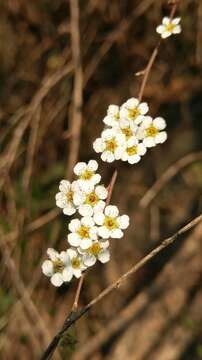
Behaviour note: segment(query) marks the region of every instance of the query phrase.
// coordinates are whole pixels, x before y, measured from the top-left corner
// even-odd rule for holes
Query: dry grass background
[[[150,0],[105,1],[80,0],[80,17],[81,55],[72,43],[77,41],[76,30],[72,28],[69,0],[49,1],[8,0],[0,3],[1,16],[0,23],[0,144],[1,148],[0,163],[1,210],[0,225],[1,236],[0,301],[0,359],[37,359],[42,351],[61,324],[72,303],[76,282],[57,290],[42,276],[40,267],[47,248],[52,246],[60,250],[65,247],[68,219],[56,209],[54,197],[58,187],[59,180],[67,174],[71,177],[72,164],[78,156],[79,160],[98,159],[92,148],[92,143],[103,127],[102,120],[109,103],[119,104],[129,97],[137,95],[141,81],[141,76],[135,76],[136,72],[143,70],[158,39],[154,29],[169,8],[165,2]],[[114,170],[118,169],[118,178],[113,194],[112,202],[116,203],[122,211],[130,214],[131,224],[124,238],[113,242],[111,262],[104,266],[96,265],[86,277],[81,297],[81,304],[85,304],[125,271],[163,238],[174,232],[182,225],[202,211],[202,149],[201,145],[202,129],[202,82],[201,78],[202,60],[202,1],[182,0],[180,6],[183,30],[182,34],[165,42],[160,51],[144,93],[144,99],[149,102],[152,115],[160,115],[166,118],[168,125],[168,142],[151,150],[135,167],[119,162],[108,165],[99,161],[103,180],[107,185]],[[64,338],[54,359],[66,359],[73,355],[73,359],[176,360],[202,360],[201,310],[202,240],[202,229],[199,224],[192,233],[185,236],[175,245],[159,256],[115,293],[113,293],[78,322],[76,326]],[[82,100],[74,91],[75,80],[78,87],[83,79],[83,99],[81,129],[75,124],[74,104],[81,105]],[[82,70],[73,64],[81,56]]]

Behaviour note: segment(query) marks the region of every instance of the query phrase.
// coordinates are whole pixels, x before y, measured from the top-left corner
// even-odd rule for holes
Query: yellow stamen
[[[73,200],[73,191],[68,191],[70,192],[66,193],[67,202],[72,202]]]
[[[129,128],[122,128],[121,130],[124,135],[125,133],[125,135],[127,139],[133,135],[133,133],[131,129]]]
[[[118,226],[116,219],[108,216],[106,216],[105,219],[104,224],[107,228],[111,230],[117,228]]]
[[[100,253],[101,249],[101,247],[99,243],[97,242],[98,243],[94,243],[88,250],[89,254],[96,256]]]
[[[128,155],[131,156],[137,154],[137,146],[131,146],[133,147],[128,147],[126,151],[127,151]]]
[[[171,22],[167,25],[166,26],[166,31],[171,32],[173,31],[176,25],[171,23]]]
[[[71,261],[71,263],[72,267],[76,269],[80,268],[81,262],[79,258],[77,257],[73,257]]]
[[[53,260],[53,265],[54,273],[61,273],[64,269],[64,264],[62,260],[58,259],[54,261]]]
[[[159,132],[157,128],[152,125],[151,127],[150,125],[150,127],[146,129],[146,135],[148,136],[155,137],[158,132]]]
[[[89,228],[86,226],[82,225],[77,232],[80,237],[83,238],[89,238]]]
[[[90,177],[92,177],[94,173],[91,171],[87,169],[86,169],[82,175],[81,174],[80,179],[84,180],[88,180],[92,178]]]
[[[105,142],[106,146],[106,150],[112,152],[114,152],[117,147],[117,144],[115,138],[114,138],[110,140],[106,140]]]
[[[128,117],[131,119],[135,119],[140,115],[141,115],[139,110],[138,107],[134,107],[136,108],[128,109]]]
[[[85,203],[93,206],[99,201],[99,199],[95,192],[91,192],[91,193],[87,195]]]

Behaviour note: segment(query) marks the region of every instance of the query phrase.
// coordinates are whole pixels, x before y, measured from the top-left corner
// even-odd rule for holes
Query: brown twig
[[[140,201],[138,205],[143,208],[149,207],[148,206],[157,195],[167,182],[172,178],[183,168],[196,161],[201,161],[202,159],[202,151],[198,152],[189,154],[184,157],[180,159],[169,167],[159,178],[153,185],[144,195]]]
[[[74,301],[72,308],[72,311],[76,311],[77,310],[80,296],[81,290],[83,283],[85,274],[83,273],[80,278],[78,284],[75,296]]]
[[[179,230],[173,235],[162,241],[160,245],[155,248],[144,257],[136,264],[134,265],[125,273],[117,280],[110,285],[104,290],[95,298],[85,306],[76,312],[72,312],[67,316],[61,329],[53,339],[44,353],[41,358],[41,360],[46,360],[51,358],[57,346],[63,335],[68,329],[74,323],[86,313],[95,305],[108,295],[114,290],[118,289],[129,277],[134,274],[146,264],[153,258],[167,247],[171,245],[174,242],[182,235],[194,227],[202,221],[202,214],[193,220]]]
[[[73,102],[70,110],[69,119],[69,130],[72,135],[69,142],[69,153],[66,174],[67,178],[72,178],[72,170],[77,161],[79,151],[80,141],[80,135],[82,123],[82,115],[83,93],[83,76],[81,59],[80,42],[79,19],[79,5],[78,0],[70,0],[70,19],[71,36],[72,50],[72,54],[74,69],[74,81],[73,98]]]

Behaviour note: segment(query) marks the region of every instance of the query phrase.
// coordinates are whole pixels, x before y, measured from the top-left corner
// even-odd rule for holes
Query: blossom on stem
[[[108,109],[107,110],[107,116],[104,117],[103,122],[107,125],[112,127],[117,125],[119,121],[120,117],[120,110],[119,106],[115,105],[109,105]]]
[[[153,147],[160,143],[161,143],[165,142],[167,138],[167,134],[166,131],[161,131],[166,128],[166,123],[164,119],[160,117],[153,119],[149,116],[146,116],[141,125],[139,131],[138,135],[139,139],[142,139],[144,146],[149,147]]]
[[[175,19],[171,19],[168,17],[164,17],[161,25],[157,26],[156,31],[156,32],[160,34],[163,39],[164,39],[172,35],[173,34],[179,34],[181,31],[181,25],[179,24],[181,19],[180,17],[174,18]]]
[[[86,188],[86,191],[83,192],[84,199],[83,203],[79,206],[78,210],[81,216],[91,216],[96,212],[103,209],[105,205],[105,201],[103,201],[107,198],[108,194],[108,190],[102,185],[98,185],[93,188],[91,187]]]
[[[97,161],[93,160],[91,160],[87,163],[83,162],[79,162],[75,165],[74,169],[74,173],[78,176],[78,183],[82,190],[83,189],[84,189],[90,185],[95,185],[99,183],[101,179],[101,176],[95,172],[98,168],[98,164]]]
[[[84,217],[80,219],[82,220],[77,219],[73,219],[69,224],[69,229],[71,232],[67,237],[69,244],[75,247],[79,247],[83,249],[87,249],[88,248],[92,245],[93,241],[93,240],[97,240],[97,228],[94,221],[92,217]]]
[[[138,163],[143,155],[145,154],[147,149],[143,143],[139,143],[138,139],[136,137],[132,137],[128,139],[125,151],[124,152],[121,159],[124,161],[128,161],[128,163],[133,164]]]
[[[82,257],[78,252],[76,249],[72,249],[70,248],[66,251],[70,259],[70,267],[69,272],[71,272],[73,278],[74,275],[77,278],[81,277],[82,273],[86,268],[86,267],[83,262]]]
[[[128,99],[121,107],[120,112],[120,117],[123,118],[129,119],[130,121],[134,121],[134,123],[138,125],[139,124],[141,123],[143,119],[145,114],[148,112],[149,108],[146,102],[140,103],[139,100],[133,97],[133,98]]]
[[[77,180],[72,183],[66,180],[62,180],[60,183],[59,188],[60,192],[57,193],[55,197],[56,201],[56,205],[60,208],[62,208],[65,215],[73,215],[76,211],[78,205],[83,202],[82,193],[80,189]]]
[[[98,241],[94,241],[91,246],[87,249],[84,250],[80,248],[78,248],[78,252],[82,255],[82,259],[85,266],[89,267],[94,265],[98,259],[101,263],[105,263],[109,261],[110,259],[109,245],[109,241],[100,241],[96,240]]]
[[[128,215],[123,215],[119,216],[119,211],[117,207],[118,206],[114,206],[110,205],[105,207],[105,208],[102,212],[98,212],[94,215],[94,219],[96,224],[99,225],[97,232],[100,237],[104,239],[108,239],[109,237],[114,238],[119,238],[123,237],[123,232],[122,230],[127,228],[129,225],[129,219]]]
[[[61,286],[64,282],[69,282],[72,278],[71,265],[71,261],[69,256],[67,252],[63,251],[60,253],[51,248],[48,248],[47,252],[49,259],[50,260],[45,260],[42,265],[42,271],[46,276],[50,277],[50,280],[53,285],[57,287]]]
[[[102,153],[100,158],[104,161],[111,163],[115,160],[119,160],[121,157],[124,150],[126,137],[125,139],[125,137],[123,133],[122,135],[119,130],[115,128],[111,129],[107,129],[105,130],[101,133],[101,137],[96,139],[93,144],[93,146],[94,150],[98,153]]]

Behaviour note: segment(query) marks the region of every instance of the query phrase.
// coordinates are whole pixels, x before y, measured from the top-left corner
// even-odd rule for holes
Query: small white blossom
[[[93,188],[89,187],[83,192],[84,198],[84,203],[79,206],[78,210],[81,216],[91,216],[96,212],[101,210],[104,209],[105,205],[105,201],[104,201],[107,197],[108,193],[107,189],[102,185],[98,185]]]
[[[94,221],[92,217],[84,217],[80,219],[82,220],[77,219],[73,219],[69,224],[69,229],[71,232],[67,237],[69,244],[75,247],[81,247],[82,249],[86,249],[90,247],[92,245],[93,241],[93,240],[97,240],[97,228]]]
[[[109,126],[116,126],[119,121],[120,117],[119,108],[119,106],[115,105],[109,105],[108,109],[107,110],[107,115],[103,120],[104,123]]]
[[[42,265],[42,271],[46,276],[50,277],[50,280],[53,285],[57,287],[61,286],[64,282],[69,282],[72,278],[71,265],[71,261],[69,256],[67,252],[63,251],[59,253],[50,247],[47,251],[48,257],[49,255],[49,260],[45,260]]]
[[[143,119],[145,114],[147,113],[149,109],[147,104],[146,102],[140,103],[138,99],[134,98],[131,98],[128,100],[121,106],[120,115],[121,118],[125,118],[134,121],[137,125],[141,123]]]
[[[157,33],[159,33],[163,39],[168,37],[172,35],[173,34],[178,34],[181,32],[181,28],[180,23],[179,25],[181,19],[179,17],[177,18],[171,19],[168,17],[164,17],[162,21],[162,24],[157,27],[156,29]]]
[[[167,134],[166,131],[161,131],[166,128],[166,123],[164,119],[160,117],[154,119],[150,118],[152,117],[146,116],[141,125],[139,131],[138,137],[143,140],[143,144],[147,147],[153,147],[160,143],[161,143],[165,142],[167,138]]]
[[[144,144],[143,143],[139,143],[136,137],[132,137],[127,140],[126,150],[123,152],[122,159],[124,161],[128,161],[128,163],[133,164],[134,164],[140,161],[142,155],[143,156],[146,152],[146,148]]]
[[[109,261],[110,259],[109,245],[109,241],[94,241],[91,246],[91,247],[87,248],[89,249],[83,250],[79,248],[78,251],[82,256],[83,263],[88,267],[93,266],[96,262],[98,259],[101,263],[105,263]]]
[[[74,169],[74,173],[78,176],[78,183],[81,188],[82,189],[83,189],[90,184],[95,185],[99,183],[101,179],[101,176],[98,174],[96,174],[96,170],[98,169],[98,165],[97,161],[93,160],[91,160],[87,163],[83,162],[79,162],[75,165]]]
[[[123,232],[122,230],[127,228],[129,225],[129,217],[126,215],[119,216],[119,211],[117,207],[116,206],[108,205],[102,212],[98,212],[94,215],[94,219],[96,224],[99,225],[98,230],[98,235],[104,239],[106,239],[110,237],[113,238],[119,238],[123,237]]]
[[[73,278],[74,275],[77,278],[81,277],[82,273],[86,268],[86,267],[83,262],[82,256],[76,251],[78,250],[72,249],[67,249],[67,251],[66,251],[70,259],[70,267],[69,272],[71,272]]]
[[[131,120],[125,119],[120,119],[118,126],[118,129],[119,127],[121,133],[125,135],[126,140],[127,140],[132,137],[135,136],[137,131],[138,127],[135,123],[130,121]]]
[[[100,158],[104,161],[111,163],[115,160],[119,160],[121,157],[124,150],[126,139],[123,133],[122,135],[119,130],[114,128],[112,129],[107,129],[102,132],[101,137],[102,138],[97,138],[93,144],[93,146],[94,150],[98,153],[102,153]]]
[[[59,188],[60,192],[57,193],[55,197],[56,201],[56,205],[60,208],[62,208],[65,215],[71,215],[75,213],[76,211],[77,206],[83,201],[82,194],[77,181],[75,181],[71,184],[70,182],[66,180],[62,180],[60,183]]]

